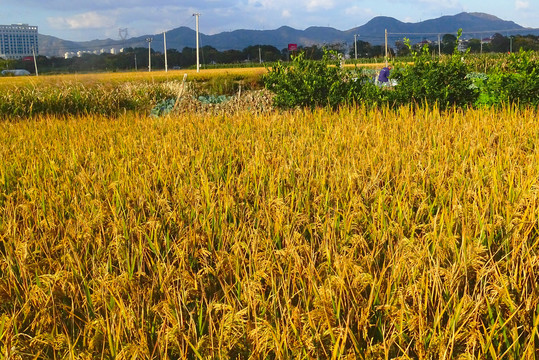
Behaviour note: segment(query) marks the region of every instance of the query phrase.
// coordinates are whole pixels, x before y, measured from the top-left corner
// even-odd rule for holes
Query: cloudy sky
[[[0,24],[26,23],[39,26],[39,33],[76,41],[111,38],[119,39],[119,28],[127,28],[129,37],[158,33],[181,26],[195,27],[194,13],[200,13],[200,31],[206,34],[211,34],[240,29],[270,30],[286,25],[299,29],[304,29],[310,26],[330,26],[340,30],[347,30],[364,24],[377,15],[390,16],[405,22],[416,22],[446,15],[453,15],[463,11],[488,13],[505,20],[511,20],[523,26],[539,28],[539,0],[387,0],[231,0],[44,0],[0,0]]]

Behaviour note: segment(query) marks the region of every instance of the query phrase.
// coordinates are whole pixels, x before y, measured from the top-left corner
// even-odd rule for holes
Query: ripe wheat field
[[[358,106],[337,110],[277,111],[254,115],[246,111],[230,115],[179,114],[156,118],[130,112],[113,119],[102,116],[43,116],[28,120],[0,122],[0,356],[6,359],[428,359],[538,359],[539,342],[539,127],[537,109],[516,108],[438,111],[412,107],[374,109]]]

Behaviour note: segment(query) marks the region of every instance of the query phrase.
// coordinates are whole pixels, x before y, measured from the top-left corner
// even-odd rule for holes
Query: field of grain
[[[229,116],[188,113],[154,118],[130,113],[113,119],[99,115],[48,117],[0,123],[0,341],[0,357],[8,359],[322,359],[326,358],[371,359],[539,359],[539,222],[539,128],[537,110],[515,108],[441,111],[409,107],[394,109],[352,107],[333,112],[328,110],[272,112],[257,115],[244,111]]]
[[[199,73],[190,70],[165,72],[86,74],[81,74],[29,77],[0,77],[0,121],[13,121],[31,119],[46,115],[58,116],[85,115],[105,115],[112,118],[124,113],[150,114],[157,107],[180,100],[179,95],[183,94],[182,112],[195,110],[201,107],[199,96],[208,97],[225,96],[228,100],[234,95],[236,101],[226,105],[230,108],[264,108],[270,99],[262,90],[263,86],[261,75],[265,68],[248,68],[246,69],[224,69],[206,70]],[[258,100],[253,104],[253,98]]]
[[[185,73],[188,75],[189,80],[209,80],[220,77],[229,77],[239,79],[246,79],[250,81],[257,81],[260,75],[266,71],[263,66],[258,68],[230,68],[205,70],[198,73],[194,70],[173,70],[166,72],[161,70],[149,72],[132,72],[73,74],[50,75],[34,77],[0,77],[0,89],[9,88],[25,85],[37,86],[54,84],[62,86],[72,83],[90,84],[101,83],[111,83],[115,84],[135,81],[142,82],[151,82],[151,83],[175,80],[181,80]]]

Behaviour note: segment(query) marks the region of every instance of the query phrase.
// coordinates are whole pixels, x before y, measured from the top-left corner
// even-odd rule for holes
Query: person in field
[[[389,78],[391,67],[385,67],[381,69],[381,70],[378,77],[378,81],[381,86],[389,86]]]

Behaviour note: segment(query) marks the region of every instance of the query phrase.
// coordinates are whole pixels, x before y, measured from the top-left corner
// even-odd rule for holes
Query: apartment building
[[[38,26],[31,26],[27,24],[13,24],[11,25],[0,25],[0,58],[7,59],[20,59],[28,56],[32,56],[35,50],[35,55],[38,54]]]

